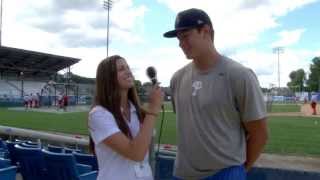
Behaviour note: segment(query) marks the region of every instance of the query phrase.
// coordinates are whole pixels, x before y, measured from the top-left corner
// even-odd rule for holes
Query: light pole
[[[308,72],[306,72],[303,80],[303,91],[306,91],[307,87],[307,80],[309,75]]]
[[[25,97],[24,96],[24,72],[22,71],[20,72],[21,84],[21,98]]]
[[[108,56],[109,40],[109,23],[110,25],[109,21],[109,17],[110,11],[112,7],[113,1],[111,0],[104,0],[103,5],[104,9],[108,10],[107,11],[107,58]]]
[[[0,11],[1,9],[0,16],[0,46],[2,46],[2,22],[3,8],[3,0],[0,1],[1,3]]]
[[[278,87],[280,91],[280,59],[279,61],[280,57],[280,54],[284,53],[284,48],[282,47],[276,47],[274,48],[273,49],[273,53],[277,54],[278,58]]]

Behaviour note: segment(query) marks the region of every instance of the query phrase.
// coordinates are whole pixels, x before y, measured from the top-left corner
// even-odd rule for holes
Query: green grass
[[[268,125],[269,125],[270,134],[269,141],[266,147],[266,152],[281,154],[287,154],[310,155],[315,155],[320,156],[320,119],[315,117],[270,117]]]
[[[164,105],[164,109],[167,111],[172,111],[173,110],[171,102],[165,102]]]
[[[270,117],[268,122],[270,133],[269,141],[266,147],[265,152],[280,154],[307,155],[308,156],[320,156],[320,119],[313,117]],[[87,127],[87,113],[78,113],[56,114],[49,113],[27,112],[11,111],[0,107],[0,125],[12,126],[16,127],[47,131],[54,131],[75,134],[81,134],[85,135],[88,134]],[[172,144],[176,144],[176,127],[175,114],[171,112],[166,112],[162,133],[161,143]],[[157,125],[157,134],[159,134],[160,120],[160,116]]]
[[[271,112],[300,112],[300,105],[296,104],[273,104],[271,110]]]
[[[78,134],[88,134],[87,127],[87,113],[83,112],[79,113],[73,113],[59,114],[49,113],[35,112],[27,111],[29,112],[19,111],[15,111],[7,110],[4,108],[0,108],[0,125],[17,127],[22,128],[47,131],[56,131],[65,133]]]
[[[320,156],[320,119],[312,117],[271,117],[268,119],[269,135],[270,133],[269,141],[264,152],[280,154],[305,155]],[[175,129],[176,124],[175,117],[173,113],[166,113],[166,120],[163,126],[162,139],[161,143],[176,144],[176,140]],[[160,122],[157,123],[160,124]]]

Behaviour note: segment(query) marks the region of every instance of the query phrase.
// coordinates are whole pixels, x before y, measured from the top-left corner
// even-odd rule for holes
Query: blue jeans
[[[215,174],[211,176],[206,177],[200,180],[246,180],[246,171],[243,165],[240,166],[232,166],[221,170]],[[174,176],[173,180],[183,180],[183,179],[175,177]]]

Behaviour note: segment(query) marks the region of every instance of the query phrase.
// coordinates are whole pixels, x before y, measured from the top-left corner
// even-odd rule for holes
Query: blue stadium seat
[[[320,179],[320,173],[318,172],[310,172],[294,170],[283,169],[269,168],[256,168],[256,167],[249,171],[249,172],[247,176],[247,180],[294,180],[316,180]]]
[[[39,143],[37,142],[29,141],[24,142],[29,145],[39,146]]]
[[[82,151],[78,149],[73,149],[65,147],[64,148],[64,152],[67,153],[71,153],[76,152],[80,153]]]
[[[30,148],[39,148],[41,147],[37,144],[29,144],[25,142],[22,143],[18,145],[21,145],[19,146]]]
[[[268,171],[267,171],[262,168],[257,168],[255,167],[251,169],[247,174],[247,180],[267,180],[267,176],[266,178],[267,175],[266,173],[268,173]]]
[[[0,158],[9,159],[10,157],[9,156],[9,152],[6,150],[0,149]]]
[[[17,144],[21,144],[18,142],[14,142],[7,140],[6,143],[9,153],[9,159],[11,160],[11,164],[14,166],[17,166],[17,160],[14,146]]]
[[[173,172],[175,157],[173,156],[167,156],[159,154],[156,158],[156,166],[155,179],[158,180],[171,180],[173,177]]]
[[[172,157],[176,157],[176,152],[161,150],[160,152],[156,152],[156,155],[168,156]]]
[[[17,167],[15,166],[11,166],[4,168],[0,168],[0,179],[3,180],[16,180],[16,173]]]
[[[0,158],[5,158],[5,159],[9,158],[9,153],[6,143],[2,140],[0,138]]]
[[[96,180],[97,176],[97,171],[91,171],[91,166],[77,164],[75,158],[72,154],[58,153],[51,152],[43,149],[42,151],[43,153],[46,165],[48,171],[49,179],[62,180]]]
[[[7,149],[6,143],[0,138],[0,149]]]
[[[63,153],[64,152],[64,148],[60,146],[56,146],[48,144],[47,147],[48,151],[58,153]]]
[[[77,162],[83,164],[90,165],[92,166],[92,170],[98,170],[98,164],[96,156],[95,156],[91,154],[87,154],[75,152],[73,154]]]
[[[20,145],[15,145],[15,152],[17,156],[17,159],[19,163],[20,172],[24,180],[41,180],[46,179],[47,175],[47,170],[46,172],[44,160],[42,152],[40,148],[32,148],[24,147]]]
[[[6,159],[0,158],[0,168],[3,168],[11,166],[11,161],[8,159]]]

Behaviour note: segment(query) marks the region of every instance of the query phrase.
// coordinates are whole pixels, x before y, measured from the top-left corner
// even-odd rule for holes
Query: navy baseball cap
[[[210,26],[212,29],[212,24],[210,18],[207,13],[202,10],[194,8],[190,9],[188,9],[180,12],[178,13],[175,22],[175,29],[171,31],[169,31],[163,34],[164,37],[168,38],[172,38],[177,36],[177,32],[187,30],[198,27],[200,27],[206,24]]]

